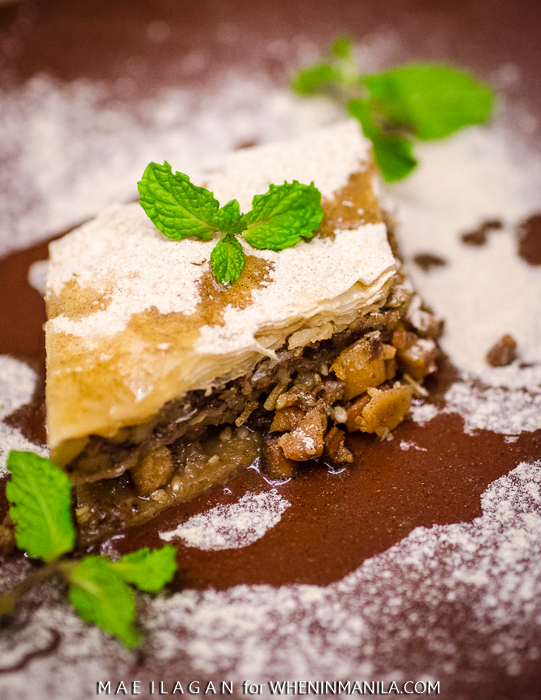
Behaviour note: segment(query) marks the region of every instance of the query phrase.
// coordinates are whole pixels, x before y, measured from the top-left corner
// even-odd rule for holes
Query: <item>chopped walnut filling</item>
[[[136,466],[130,470],[131,477],[137,491],[140,495],[148,495],[167,483],[170,479],[174,471],[174,467],[172,455],[170,451],[167,447],[162,445],[147,452]]]
[[[265,408],[276,407],[270,429],[271,433],[282,432],[281,436],[266,443],[265,457],[261,465],[268,475],[280,474],[287,479],[292,472],[292,463],[306,461],[323,455],[335,463],[348,463],[354,461],[351,452],[344,446],[345,432],[331,423],[344,424],[348,432],[374,433],[383,439],[405,418],[410,408],[413,394],[425,391],[419,383],[429,374],[436,370],[437,347],[433,340],[420,337],[400,324],[392,333],[391,344],[383,342],[381,331],[369,332],[340,352],[330,368],[339,379],[334,381],[329,373],[323,378],[317,373],[299,375],[291,389],[280,383],[271,391],[272,402],[265,403]],[[398,373],[404,377],[405,382],[395,381],[391,383]],[[275,400],[274,393],[279,386],[279,397]]]

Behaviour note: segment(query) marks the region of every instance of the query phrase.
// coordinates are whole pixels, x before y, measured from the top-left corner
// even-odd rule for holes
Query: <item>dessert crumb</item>
[[[505,334],[497,343],[493,345],[486,355],[486,360],[488,364],[494,367],[502,367],[510,365],[517,358],[517,344],[514,338],[509,334]]]
[[[258,141],[257,141],[253,139],[249,139],[242,141],[235,146],[235,150],[239,150],[252,148],[258,145]]]
[[[461,236],[461,240],[465,245],[474,246],[480,246],[485,245],[488,239],[488,234],[492,231],[502,229],[503,225],[502,221],[498,219],[490,219],[483,222],[478,228],[468,232],[463,233]]]
[[[518,253],[520,257],[533,266],[541,265],[541,213],[538,213],[519,223],[516,229],[516,233],[518,244]]]
[[[434,268],[441,267],[447,265],[447,260],[441,256],[430,253],[419,253],[414,256],[413,260],[415,264],[423,270],[427,272]]]

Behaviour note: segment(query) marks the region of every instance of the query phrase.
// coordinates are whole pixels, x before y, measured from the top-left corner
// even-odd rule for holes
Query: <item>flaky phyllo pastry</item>
[[[354,459],[344,440],[347,432],[362,431],[384,437],[407,416],[413,395],[423,395],[422,379],[435,369],[437,323],[412,290],[399,261],[390,217],[382,210],[369,142],[361,135],[357,122],[346,122],[285,143],[237,151],[221,159],[213,170],[192,176],[192,181],[211,190],[222,205],[236,197],[245,212],[254,195],[284,182],[314,183],[321,193],[324,219],[313,238],[281,251],[257,250],[243,242],[246,264],[240,279],[227,288],[215,282],[208,261],[214,242],[191,239],[177,241],[164,237],[137,203],[108,208],[94,220],[51,244],[47,294],[47,404],[48,438],[54,461],[65,468],[78,487],[78,521],[89,537],[97,536],[103,523],[116,528],[146,518],[157,509],[191,497],[258,460],[260,467],[272,480],[292,477],[297,462],[318,458],[327,463],[349,464]]]

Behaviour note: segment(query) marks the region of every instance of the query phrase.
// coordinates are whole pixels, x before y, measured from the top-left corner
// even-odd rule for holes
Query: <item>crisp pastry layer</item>
[[[173,241],[161,235],[137,204],[111,207],[93,221],[51,244],[47,294],[47,411],[49,444],[64,463],[80,450],[90,434],[113,439],[124,427],[147,423],[168,402],[196,390],[212,390],[251,371],[265,356],[272,358],[284,346],[291,349],[324,340],[344,330],[358,318],[377,311],[386,302],[397,271],[379,206],[369,145],[354,122],[346,122],[289,143],[239,151],[223,159],[213,171],[192,177],[193,182],[210,188],[222,205],[234,197],[240,200],[242,211],[250,209],[252,195],[264,193],[270,185],[287,181],[314,182],[322,193],[325,217],[315,238],[280,252],[255,250],[244,243],[247,265],[239,281],[227,290],[214,282],[208,261],[215,242],[193,240]]]

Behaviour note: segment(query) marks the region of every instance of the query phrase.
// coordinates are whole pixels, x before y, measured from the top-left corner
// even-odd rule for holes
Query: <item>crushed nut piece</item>
[[[397,351],[396,359],[398,367],[403,373],[407,373],[418,381],[422,381],[427,374],[435,372],[438,369],[435,361],[438,355],[438,350],[434,341],[430,339],[419,338],[416,334],[401,327],[394,331],[392,342]]]
[[[498,230],[503,228],[503,223],[497,219],[484,221],[477,229],[462,234],[461,239],[464,244],[471,246],[480,246],[485,245],[488,239],[488,234],[493,230]]]
[[[305,414],[301,409],[295,406],[290,406],[276,411],[273,421],[270,428],[270,432],[281,431],[290,431],[297,427]]]
[[[427,272],[434,268],[446,266],[447,262],[443,257],[430,253],[420,253],[415,255],[413,259],[414,263],[423,270]]]
[[[261,467],[264,472],[270,479],[277,480],[285,480],[293,477],[295,473],[295,463],[286,457],[276,438],[272,438],[263,442],[261,450]]]
[[[330,429],[325,438],[325,443],[324,452],[331,460],[337,463],[353,463],[353,456],[349,450],[344,445],[345,433],[337,427],[334,427]]]
[[[385,360],[392,359],[391,351],[386,350],[380,339],[379,331],[367,335],[343,351],[334,362],[332,369],[338,377],[345,382],[345,390],[344,399],[348,401],[366,391],[368,387],[380,385],[386,378]]]
[[[369,399],[358,415],[352,421],[348,421],[349,425],[353,424],[354,428],[363,432],[374,433],[383,438],[404,419],[410,408],[413,391],[411,386],[401,385],[397,382],[393,388],[380,390],[375,388],[368,390]]]
[[[232,436],[232,430],[231,426],[227,426],[220,432],[219,437],[222,442],[227,442],[231,440]]]
[[[347,419],[347,412],[345,408],[341,406],[335,406],[334,408],[333,417],[336,423],[346,423]]]
[[[412,386],[413,392],[416,396],[424,398],[428,397],[428,391],[412,377],[408,373],[404,373],[402,378]]]
[[[292,432],[286,433],[279,438],[279,444],[283,450],[286,457],[297,461],[306,461],[322,455],[324,447],[324,435],[327,424],[327,416],[318,408],[314,408],[309,410],[299,424]]]
[[[278,397],[286,391],[288,384],[279,382],[274,387],[268,396],[263,405],[266,410],[269,411],[275,410]]]
[[[171,453],[167,447],[163,446],[159,446],[146,453],[138,463],[130,471],[131,476],[137,490],[140,495],[148,495],[168,482],[173,473],[174,468]]]
[[[357,425],[357,421],[361,416],[363,410],[370,401],[370,396],[366,393],[360,397],[348,408],[347,413],[346,427],[349,432],[353,432],[359,429]]]
[[[486,360],[488,364],[494,367],[500,367],[507,366],[513,362],[517,357],[517,344],[514,338],[509,334],[505,334],[488,352],[486,356]]]

